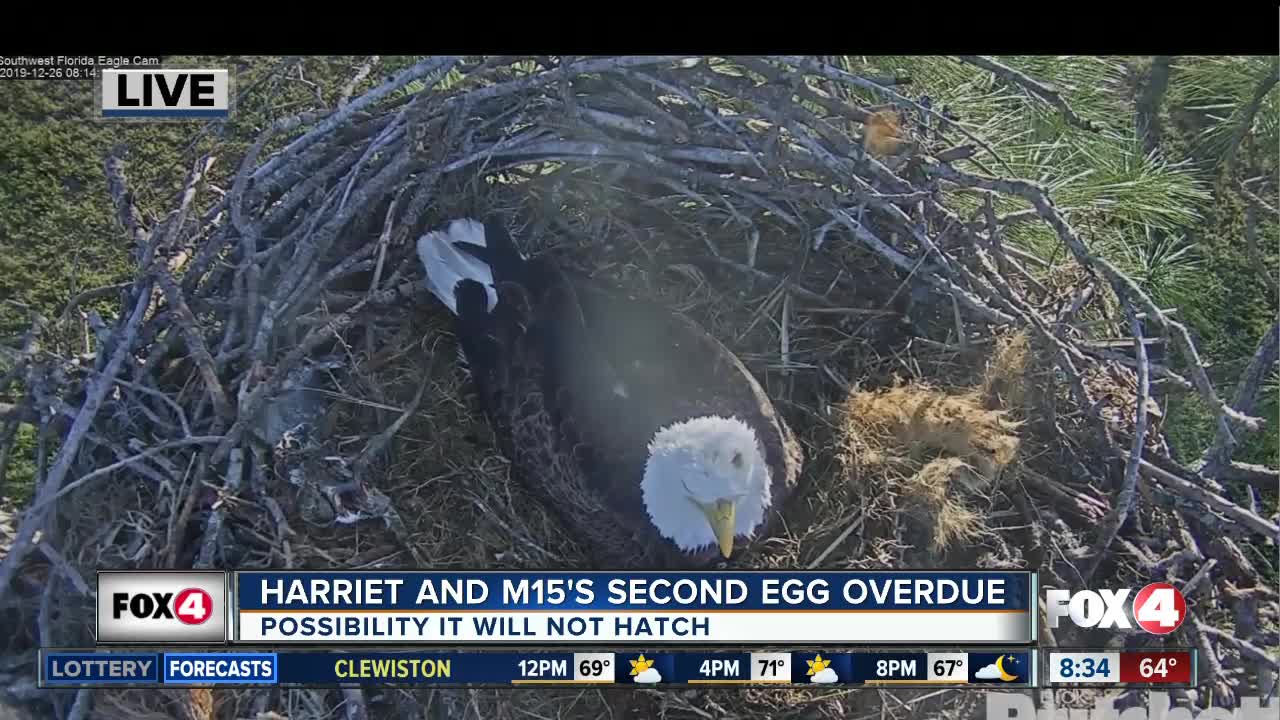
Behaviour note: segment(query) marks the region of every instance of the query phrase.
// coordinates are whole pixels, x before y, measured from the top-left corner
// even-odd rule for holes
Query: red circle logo
[[[1187,614],[1185,597],[1178,589],[1167,583],[1151,583],[1140,590],[1134,597],[1133,606],[1134,619],[1141,628],[1150,634],[1165,635],[1177,629],[1185,619]]]
[[[187,588],[177,594],[175,602],[175,615],[183,624],[194,625],[205,623],[213,614],[213,602],[210,594],[200,588]]]

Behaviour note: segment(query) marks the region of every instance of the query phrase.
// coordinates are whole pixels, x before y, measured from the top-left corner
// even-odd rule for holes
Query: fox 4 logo
[[[1132,630],[1135,624],[1149,634],[1166,635],[1177,629],[1186,618],[1186,599],[1178,589],[1167,583],[1152,583],[1142,588],[1133,598],[1130,615],[1126,610],[1126,604],[1132,589],[1107,590],[1084,590],[1076,592],[1060,589],[1046,589],[1046,610],[1048,626],[1057,629],[1063,617],[1069,618],[1076,627],[1121,630]]]
[[[220,643],[225,641],[227,608],[227,580],[225,571],[132,571],[102,570],[98,573],[97,614],[96,638],[99,644],[126,643],[133,644]]]
[[[112,594],[112,605],[113,619],[120,619],[127,614],[142,620],[167,619],[176,619],[187,625],[199,625],[209,620],[214,606],[212,598],[209,593],[200,588],[186,588],[178,592],[155,592],[139,593],[117,592]]]

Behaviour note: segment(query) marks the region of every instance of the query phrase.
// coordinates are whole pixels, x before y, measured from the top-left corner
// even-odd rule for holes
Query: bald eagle
[[[760,386],[736,356],[687,317],[638,298],[607,290],[542,258],[528,258],[517,249],[501,221],[462,219],[420,237],[417,248],[430,292],[453,313],[460,350],[502,454],[511,462],[513,474],[562,520],[601,567],[697,568],[720,563],[770,528],[775,512],[796,484],[802,455],[793,435]]]

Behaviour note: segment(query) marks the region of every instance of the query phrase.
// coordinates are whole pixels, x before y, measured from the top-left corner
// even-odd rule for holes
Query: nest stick
[[[102,373],[89,378],[86,387],[85,400],[55,458],[49,473],[37,493],[34,505],[25,515],[6,557],[0,561],[0,605],[9,592],[14,574],[31,549],[31,544],[37,529],[41,527],[54,501],[63,494],[63,484],[78,456],[81,446],[126,358],[131,352],[147,306],[151,283],[143,280],[135,297],[133,309],[114,341],[115,348]]]
[[[1126,521],[1133,507],[1139,472],[1145,446],[1148,426],[1147,406],[1150,387],[1150,376],[1142,327],[1131,304],[1125,300],[1124,308],[1134,339],[1134,349],[1137,359],[1137,391],[1135,417],[1132,441],[1122,480],[1111,511],[1103,522],[1093,548],[1093,554],[1086,567],[1081,568],[1081,573],[1085,580],[1089,580],[1097,569],[1105,553]]]
[[[175,320],[182,330],[192,357],[203,381],[216,414],[223,418],[231,418],[232,414],[230,402],[220,381],[213,359],[201,333],[197,327],[198,322],[187,303],[180,289],[167,270],[158,269],[155,275],[157,283],[165,295],[171,307],[176,313]]]
[[[1056,89],[998,61],[982,56],[960,56],[961,60],[967,63],[986,70],[1003,79],[1028,91],[1037,97],[1058,109],[1071,125],[1092,132],[1101,130],[1095,123],[1079,116],[1070,106]]]
[[[250,177],[255,181],[260,181],[271,175],[283,164],[353,117],[356,113],[369,108],[392,93],[416,80],[434,75],[441,76],[458,63],[458,58],[449,56],[427,58],[398,73],[386,82],[343,106],[323,120],[315,127],[285,147],[280,153],[254,171]]]
[[[1041,216],[1055,231],[1062,242],[1073,254],[1082,266],[1102,274],[1112,286],[1117,295],[1132,298],[1147,314],[1148,319],[1170,332],[1172,338],[1192,369],[1192,381],[1199,392],[1217,413],[1255,431],[1261,428],[1261,420],[1236,411],[1221,400],[1209,379],[1204,366],[1185,326],[1168,318],[1134,281],[1109,262],[1092,254],[1076,232],[1058,212],[1042,187],[1029,181],[987,178],[960,171],[944,165],[931,164],[926,166],[926,171],[933,175],[962,185],[1004,192],[1022,197],[1033,204]]]
[[[1240,523],[1253,531],[1280,541],[1280,527],[1275,523],[1261,517],[1260,515],[1190,481],[1180,477],[1144,459],[1140,461],[1140,469],[1144,475],[1155,481],[1162,487],[1175,494],[1202,502],[1232,520]]]
[[[880,93],[899,103],[916,108],[919,112],[930,115],[946,125],[955,129],[984,150],[995,159],[1011,174],[1016,173],[991,145],[973,134],[964,127],[942,113],[932,108],[927,108],[903,96],[891,89],[816,60],[804,57],[788,57],[779,58],[794,66],[808,70],[827,78]]]
[[[380,56],[373,55],[359,67],[357,71],[353,76],[343,87],[339,95],[339,99],[337,104],[339,108],[345,107],[350,101],[351,96],[356,86],[367,78],[371,71],[380,61]]]
[[[1261,340],[1238,383],[1232,405],[1233,410],[1246,415],[1254,412],[1262,383],[1280,358],[1280,318],[1278,318]],[[1238,441],[1224,423],[1220,423],[1212,446],[1204,455],[1200,474],[1205,477],[1216,478],[1230,462]]]

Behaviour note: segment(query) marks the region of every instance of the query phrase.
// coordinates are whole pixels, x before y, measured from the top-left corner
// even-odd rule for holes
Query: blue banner
[[[788,611],[928,610],[945,612],[965,610],[1028,611],[1033,574],[1026,572],[947,571],[745,572],[741,571],[688,573],[413,571],[383,572],[277,572],[243,571],[235,573],[237,609],[241,612],[363,610],[434,611],[657,611],[664,610],[713,611],[717,610]]]
[[[560,652],[546,651],[466,652],[371,651],[307,650],[271,652],[214,651],[210,652],[42,651],[40,687],[175,687],[216,685],[309,687],[451,685],[455,686],[590,685],[637,686],[712,684],[980,684],[1027,687],[1035,685],[1035,654],[1027,649],[996,653],[985,651],[827,653],[823,651],[751,652],[654,651],[640,649],[623,651]]]

